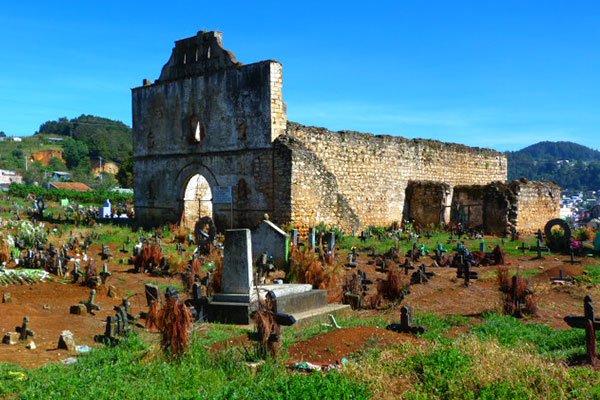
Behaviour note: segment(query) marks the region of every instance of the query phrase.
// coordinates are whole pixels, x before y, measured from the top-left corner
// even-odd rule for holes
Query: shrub
[[[377,289],[378,293],[381,297],[391,301],[402,300],[407,290],[407,285],[403,284],[400,278],[400,273],[397,267],[393,266],[389,268],[386,280],[382,280],[378,282]]]
[[[167,356],[176,357],[182,356],[185,352],[188,346],[190,340],[192,324],[192,319],[189,310],[182,301],[180,301],[176,293],[171,293],[167,292],[166,300],[162,304],[156,301],[151,304],[147,320],[147,325],[149,329],[155,328],[161,333],[161,348]]]
[[[134,266],[136,271],[139,272],[151,271],[160,266],[164,256],[163,255],[162,248],[158,242],[153,242],[152,244],[144,243],[141,251],[139,255],[135,256],[133,260]]]

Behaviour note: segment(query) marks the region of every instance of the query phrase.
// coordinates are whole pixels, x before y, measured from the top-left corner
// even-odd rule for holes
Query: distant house
[[[46,139],[49,141],[47,142],[55,143],[59,143],[63,141],[64,139],[65,138],[54,137],[50,137]]]
[[[132,195],[134,194],[134,190],[130,188],[112,188],[114,189],[109,190],[114,193],[125,194]]]
[[[44,174],[44,178],[48,178],[53,182],[57,182],[69,180],[71,177],[71,173],[66,171],[53,171],[51,172],[45,172]]]
[[[9,185],[12,183],[22,184],[23,182],[23,176],[19,174],[18,175],[15,171],[7,170],[0,170],[0,189],[4,190],[8,189]]]
[[[55,189],[72,190],[82,192],[90,191],[94,190],[85,184],[80,182],[51,182],[48,184],[48,188],[50,189],[54,188]]]
[[[9,139],[15,142],[22,142],[22,138],[20,137],[13,137],[15,136],[12,137]]]

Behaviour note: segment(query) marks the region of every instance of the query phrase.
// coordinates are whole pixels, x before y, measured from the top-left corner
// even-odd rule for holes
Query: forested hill
[[[595,150],[588,147],[571,142],[540,142],[515,152],[507,152],[508,160],[508,168],[509,180],[525,177],[531,180],[553,180],[565,189],[580,190],[600,190],[600,151]]]
[[[74,119],[60,118],[55,121],[48,121],[42,124],[39,129],[39,134],[45,134],[65,136],[70,137],[86,145],[90,157],[99,157],[119,163],[123,163],[132,152],[132,132],[131,128],[121,122],[90,115],[82,115]]]

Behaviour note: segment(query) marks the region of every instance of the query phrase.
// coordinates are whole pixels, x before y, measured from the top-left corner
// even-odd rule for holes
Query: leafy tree
[[[7,136],[4,131],[0,131],[0,137],[6,137]]]
[[[130,154],[128,158],[125,161],[120,167],[118,173],[116,174],[116,178],[121,186],[127,188],[132,188],[133,186],[133,156]]]
[[[87,146],[84,142],[78,141],[71,138],[66,138],[63,143],[63,155],[65,159],[66,165],[69,169],[73,169],[82,166],[87,162],[89,170],[89,150]]]
[[[64,170],[66,166],[62,159],[58,157],[52,157],[49,162],[48,166],[51,170],[56,171]]]
[[[84,142],[87,146],[89,150],[89,155],[93,157],[101,157],[107,160],[115,161],[119,163],[123,163],[133,148],[131,128],[121,122],[90,115],[82,115],[73,119],[61,118],[56,121],[48,121],[41,125],[39,131],[40,134],[48,134],[69,136],[76,140]]]
[[[12,153],[11,153],[14,158],[19,159],[24,159],[24,153],[22,149],[21,148],[17,148],[13,150]]]

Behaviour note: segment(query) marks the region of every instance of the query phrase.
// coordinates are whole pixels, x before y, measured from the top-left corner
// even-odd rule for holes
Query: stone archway
[[[212,192],[210,184],[204,176],[200,174],[194,174],[188,181],[185,187],[183,199],[182,225],[192,230],[193,230],[196,222],[199,219],[206,216],[213,218]]]

